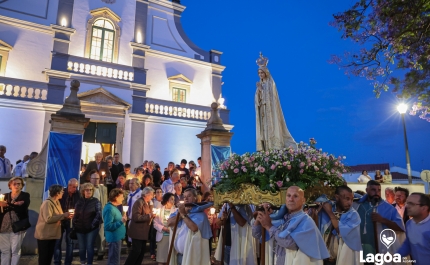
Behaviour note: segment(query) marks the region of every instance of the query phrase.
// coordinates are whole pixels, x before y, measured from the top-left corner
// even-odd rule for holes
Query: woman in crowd
[[[150,226],[152,220],[155,216],[152,212],[150,206],[150,202],[152,199],[154,194],[154,190],[150,187],[145,187],[142,191],[142,197],[137,200],[134,204],[132,208],[132,218],[129,225],[128,231],[128,235],[132,240],[132,249],[128,256],[124,265],[141,265],[144,255],[145,246],[148,239]]]
[[[152,175],[148,173],[144,175],[141,188],[150,187],[152,188],[154,185],[152,177]]]
[[[358,180],[358,182],[362,183],[366,183],[371,180],[371,178],[368,174],[366,170],[363,170],[362,173],[357,180]]]
[[[375,176],[374,180],[380,183],[383,183],[383,176],[381,174],[380,170],[376,170],[375,172]]]
[[[157,251],[156,260],[159,265],[166,264],[167,260],[167,254],[169,250],[169,236],[170,230],[167,225],[167,221],[171,213],[177,211],[174,205],[175,199],[173,193],[167,193],[162,196],[162,200],[161,204],[163,205],[160,210],[160,213],[154,219],[154,227],[157,232],[156,236],[157,246]]]
[[[82,196],[75,205],[75,215],[73,221],[74,228],[76,232],[79,244],[79,255],[81,264],[87,264],[89,265],[93,263],[94,251],[94,246],[96,238],[99,232],[99,227],[102,222],[101,211],[101,202],[97,198],[93,197],[94,193],[94,186],[90,183],[85,183],[81,185],[80,192]]]
[[[57,239],[61,238],[61,221],[65,219],[74,217],[69,212],[63,213],[59,200],[62,198],[64,191],[61,185],[55,184],[49,187],[49,198],[43,202],[40,209],[38,220],[36,225],[34,237],[37,239],[38,249],[38,257],[39,265],[44,265],[51,264]]]
[[[123,203],[124,198],[124,194],[121,189],[115,188],[109,194],[108,202],[105,206],[103,210],[104,230],[105,234],[105,238],[108,243],[108,265],[120,265],[121,244],[122,240],[125,236],[126,228],[125,230],[125,225],[127,218],[125,212],[121,213],[117,207]]]
[[[160,187],[161,185],[161,180],[162,176],[161,172],[157,169],[155,165],[156,165],[153,161],[149,161],[148,163],[148,167],[147,171],[152,177],[153,185],[151,186],[156,187]],[[158,164],[157,163],[158,168],[159,168]]]
[[[0,248],[2,265],[18,265],[21,253],[21,245],[27,229],[29,227],[22,227],[20,231],[13,231],[12,226],[13,222],[21,221],[29,218],[28,215],[28,209],[30,202],[30,197],[29,193],[23,192],[24,182],[22,178],[18,177],[14,177],[9,180],[8,185],[11,192],[5,194],[4,201],[0,201],[0,206],[3,207],[3,211],[0,215]]]
[[[176,169],[175,168],[175,164],[173,162],[169,162],[167,167],[164,170],[164,180],[168,180],[170,177],[172,170]]]
[[[157,232],[154,227],[154,222],[152,222],[150,228],[150,251],[151,257],[154,261],[155,260],[156,254],[156,244],[157,246],[156,239],[156,234]],[[152,198],[153,205],[153,209],[159,209],[163,206],[162,204],[162,200],[163,196],[162,189],[158,187],[159,188],[155,188],[155,195],[153,199]]]
[[[387,169],[384,170],[383,181],[385,183],[392,183],[392,175],[391,175],[389,170]]]
[[[134,177],[139,179],[140,183],[141,181],[141,184],[144,176],[144,169],[141,167],[140,167],[136,169],[135,175]]]

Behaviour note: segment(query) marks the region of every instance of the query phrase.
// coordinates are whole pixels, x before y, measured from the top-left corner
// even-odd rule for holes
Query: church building
[[[78,95],[81,101],[82,111],[90,121],[83,138],[82,157],[85,163],[92,160],[96,152],[103,152],[104,156],[119,152],[122,163],[129,163],[134,167],[141,165],[144,160],[154,160],[164,168],[170,160],[178,164],[182,158],[195,161],[201,154],[200,140],[195,136],[203,131],[210,116],[210,103],[219,102],[219,112],[227,130],[231,130],[233,126],[229,124],[229,112],[224,105],[222,94],[222,73],[225,68],[221,63],[222,52],[215,50],[206,51],[195,45],[186,35],[181,24],[181,16],[185,9],[179,0],[88,0],[0,0],[0,143],[8,147],[6,155],[13,163],[33,151],[39,152],[49,136],[51,115],[59,110],[70,91],[70,82],[76,78],[81,83]],[[206,38],[209,33],[202,32],[201,37]]]

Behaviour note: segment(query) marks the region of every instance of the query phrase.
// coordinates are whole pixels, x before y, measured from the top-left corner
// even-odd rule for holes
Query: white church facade
[[[219,113],[228,131],[234,126],[229,125],[229,110],[223,105],[222,90],[222,74],[225,67],[221,63],[221,52],[214,50],[206,51],[199,48],[189,40],[182,28],[180,20],[185,7],[177,1],[157,0],[28,0],[12,1],[0,1],[0,125],[1,144],[7,146],[7,157],[13,162],[34,151],[40,151],[48,136],[50,129],[49,121],[52,114],[59,110],[69,93],[70,81],[76,79],[80,81],[79,96],[83,113],[91,120],[84,134],[83,160],[92,160],[93,153],[100,150],[106,155],[117,152],[122,156],[121,161],[136,167],[144,160],[152,160],[164,167],[170,161],[177,163],[183,158],[196,160],[201,154],[200,140],[196,137],[205,127],[210,115],[210,104],[217,101],[220,105]]]

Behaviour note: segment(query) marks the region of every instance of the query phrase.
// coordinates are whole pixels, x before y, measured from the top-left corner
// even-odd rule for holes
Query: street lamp
[[[400,114],[401,114],[402,118],[404,133],[405,148],[406,156],[406,163],[408,175],[408,180],[409,184],[412,184],[411,168],[410,164],[410,160],[408,146],[407,136],[406,131],[405,118],[405,114],[407,110],[408,106],[406,104],[402,103],[397,106],[397,109]]]

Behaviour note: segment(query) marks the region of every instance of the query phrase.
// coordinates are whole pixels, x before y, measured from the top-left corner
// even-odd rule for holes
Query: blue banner
[[[54,184],[58,184],[64,187],[67,187],[68,181],[72,178],[78,179],[80,171],[82,142],[83,136],[80,134],[69,134],[54,132],[50,132],[48,142],[48,151],[45,183],[43,200],[45,200],[49,195],[48,188]]]
[[[225,160],[229,158],[231,154],[231,148],[229,145],[228,147],[224,146],[219,146],[211,145],[211,149],[212,173],[212,185],[216,184],[219,180],[220,178],[220,174],[217,165],[221,163]]]

